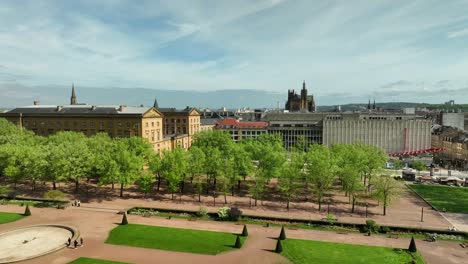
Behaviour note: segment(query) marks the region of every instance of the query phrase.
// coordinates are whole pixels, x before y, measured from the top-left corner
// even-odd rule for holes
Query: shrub
[[[25,212],[24,211],[24,216],[30,216],[31,214],[31,212],[29,208],[29,205],[26,205]]]
[[[380,226],[380,230],[379,231],[380,233],[384,233],[385,234],[390,232],[391,231],[389,227],[385,226]]]
[[[241,248],[242,245],[240,239],[239,235],[237,235],[235,243],[235,248]]]
[[[369,231],[370,231],[375,233],[379,231],[379,227],[374,220],[366,220],[367,233]]]
[[[242,236],[247,237],[248,235],[248,233],[246,225],[244,225],[242,232]]]
[[[206,207],[202,206],[200,206],[198,212],[196,213],[198,217],[205,217],[208,213],[208,209]]]
[[[229,220],[234,221],[238,221],[242,214],[242,211],[236,207],[235,207],[228,209],[228,214]]]
[[[64,198],[65,196],[65,194],[59,190],[51,190],[47,192],[46,192],[43,197],[46,199],[53,200],[60,200]]]
[[[281,240],[279,239],[278,238],[275,250],[276,253],[281,253],[283,251],[281,243]]]
[[[286,238],[286,236],[284,226],[282,226],[279,238],[279,240],[285,240]]]
[[[124,213],[123,216],[122,220],[121,225],[127,225],[128,224],[127,215],[128,214]]]
[[[218,211],[217,215],[218,213],[218,218],[221,220],[225,220],[229,218],[229,212],[230,208],[228,207],[221,207],[221,209],[220,207]]]
[[[415,245],[414,237],[412,237],[408,250],[413,253],[417,252],[416,243]]]

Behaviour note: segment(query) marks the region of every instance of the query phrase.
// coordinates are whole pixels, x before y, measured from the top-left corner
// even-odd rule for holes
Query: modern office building
[[[232,137],[235,142],[237,142],[243,139],[253,139],[258,137],[258,136],[267,132],[268,123],[259,121],[240,121],[236,119],[232,118],[228,118],[223,120],[218,121],[216,125],[215,124],[215,129],[228,132]]]

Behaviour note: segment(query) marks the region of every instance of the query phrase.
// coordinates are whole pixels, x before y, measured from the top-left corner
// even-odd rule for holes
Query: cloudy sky
[[[21,94],[21,86],[58,86],[69,87],[73,81],[77,86],[100,87],[144,88],[205,91],[229,89],[255,89],[286,93],[287,89],[298,88],[305,79],[309,89],[318,97],[353,102],[370,97],[383,101],[442,102],[451,98],[468,104],[468,0],[422,0],[418,1],[398,0],[354,1],[270,0],[221,0],[115,1],[111,0],[45,1],[1,0],[0,5],[0,87],[14,89]]]

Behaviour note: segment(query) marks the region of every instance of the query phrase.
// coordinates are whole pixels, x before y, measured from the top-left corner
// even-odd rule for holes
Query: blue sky
[[[73,81],[77,86],[100,87],[144,88],[203,91],[230,89],[253,89],[274,91],[286,94],[287,89],[300,88],[303,79],[307,81],[310,92],[316,95],[319,104],[330,104],[335,100],[341,102],[361,102],[370,97],[382,101],[442,102],[451,99],[468,104],[468,0],[375,1],[249,0],[223,1],[218,0],[120,1],[105,0],[95,1],[43,1],[1,0],[0,5],[0,90],[14,89],[21,94],[21,86],[62,86],[68,88]]]

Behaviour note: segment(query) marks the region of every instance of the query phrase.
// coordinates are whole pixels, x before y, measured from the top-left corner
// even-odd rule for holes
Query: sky
[[[379,101],[407,101],[441,103],[453,98],[458,103],[468,103],[468,0],[422,0],[418,1],[384,0],[322,1],[302,0],[190,0],[146,1],[140,0],[118,1],[109,0],[47,1],[1,0],[0,5],[0,90],[21,93],[21,87],[59,86],[69,89],[73,82],[75,86],[102,88],[142,88],[176,90],[205,91],[232,89],[253,89],[285,93],[289,89],[299,90],[304,79],[310,92],[316,96],[318,103],[353,102],[375,98]]]

